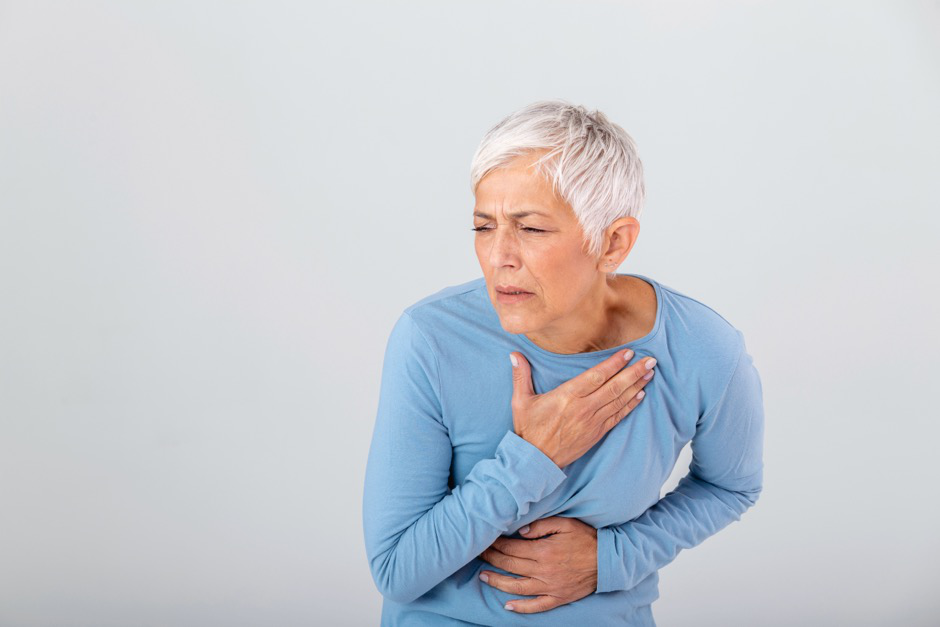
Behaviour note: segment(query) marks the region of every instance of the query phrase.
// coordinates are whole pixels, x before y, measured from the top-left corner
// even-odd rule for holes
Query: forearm
[[[675,559],[681,550],[694,547],[741,517],[746,510],[755,504],[761,491],[759,485],[748,490],[732,491],[707,482],[689,472],[679,483],[675,489],[636,519],[623,524],[598,529],[598,593],[631,589],[647,577]]]
[[[376,466],[367,476],[364,504],[364,524],[367,550],[373,577],[383,596],[402,602],[409,602],[419,597],[472,560],[528,513],[531,503],[537,502],[553,492],[566,478],[564,472],[539,450],[512,432],[508,432],[498,446],[494,457],[477,463],[463,482],[425,511],[409,513],[405,502],[388,498],[389,490],[381,471]]]
[[[741,517],[746,510],[755,504],[762,490],[763,468],[762,454],[764,417],[761,382],[752,358],[745,350],[742,339],[741,352],[724,392],[712,408],[698,420],[691,446],[693,454],[689,472],[671,492],[634,520],[598,530],[598,592],[629,589],[674,559],[681,550],[695,546]]]

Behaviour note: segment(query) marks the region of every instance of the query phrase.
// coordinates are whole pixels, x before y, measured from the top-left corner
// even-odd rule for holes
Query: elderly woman
[[[650,605],[658,598],[658,569],[734,521],[756,502],[762,487],[763,405],[761,383],[741,332],[704,303],[643,275],[614,273],[636,243],[644,194],[642,166],[630,135],[603,115],[563,101],[534,103],[508,116],[486,133],[472,161],[474,246],[483,277],[436,292],[405,308],[390,334],[384,360],[377,416],[366,470],[363,506],[365,544],[373,578],[384,599],[381,625],[655,625]],[[662,499],[659,494],[685,444],[691,441],[693,455],[689,473]]]

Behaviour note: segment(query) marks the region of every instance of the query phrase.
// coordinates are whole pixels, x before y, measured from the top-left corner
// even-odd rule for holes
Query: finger
[[[503,570],[517,575],[532,576],[538,574],[540,569],[536,561],[524,558],[511,556],[505,554],[493,548],[489,548],[481,554],[481,559]]]
[[[605,427],[611,428],[625,418],[642,400],[646,394],[643,389],[653,378],[655,370],[649,370],[646,377],[642,377],[624,390],[619,396],[596,411],[594,415],[604,421]]]
[[[504,605],[505,609],[509,609],[517,613],[535,613],[550,610],[565,604],[565,601],[558,598],[546,595],[542,595],[534,599],[513,599],[509,601]]]
[[[544,591],[544,583],[536,579],[528,577],[515,577],[494,572],[489,570],[480,572],[480,579],[491,586],[511,594],[534,596],[540,594]]]
[[[619,372],[588,397],[597,404],[598,409],[611,402],[617,402],[620,397],[627,393],[627,399],[631,397],[630,391],[635,385],[638,392],[650,379],[644,379],[653,369],[647,366],[651,363],[655,366],[655,359],[649,357],[640,360]],[[622,403],[626,402],[625,398]]]
[[[645,391],[641,390],[628,401],[626,405],[615,413],[605,418],[602,424],[602,428],[605,434],[615,427],[619,423],[626,419],[629,415],[639,404],[645,397]]]
[[[502,537],[496,539],[490,547],[508,556],[529,559],[537,558],[538,552],[532,540],[526,539],[514,539]]]
[[[561,384],[561,387],[567,388],[569,392],[578,397],[588,396],[596,390],[613,376],[624,368],[632,357],[634,353],[632,349],[626,349],[622,351],[618,351],[608,358],[578,375]]]
[[[513,401],[519,401],[529,397],[535,395],[530,366],[526,358],[520,352],[511,352],[510,357],[515,359],[518,365],[512,366],[513,386]]]
[[[520,534],[529,539],[537,538],[565,531],[571,519],[567,517],[557,516],[554,516],[534,521],[528,525],[528,529],[524,534],[520,528]]]

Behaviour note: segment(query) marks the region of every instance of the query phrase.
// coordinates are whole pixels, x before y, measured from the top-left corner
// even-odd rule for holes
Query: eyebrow
[[[530,215],[538,215],[548,218],[552,217],[542,212],[531,210],[525,210],[521,211],[506,214],[513,219],[523,218]],[[486,219],[491,219],[494,217],[482,211],[474,211],[473,216]]]

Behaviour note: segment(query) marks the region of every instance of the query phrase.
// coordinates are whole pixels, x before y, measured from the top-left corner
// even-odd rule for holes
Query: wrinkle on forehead
[[[553,192],[547,182],[538,174],[525,174],[518,170],[494,170],[484,178],[477,190],[474,216],[483,219],[493,219],[493,215],[499,215],[503,220],[510,221],[533,215],[540,215],[545,218],[565,220],[574,218],[574,213],[570,206]]]

